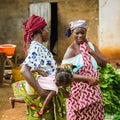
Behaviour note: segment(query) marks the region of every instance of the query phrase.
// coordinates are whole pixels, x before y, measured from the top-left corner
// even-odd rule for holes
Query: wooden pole
[[[0,86],[3,82],[3,79],[5,66],[7,55],[4,53],[0,53]]]

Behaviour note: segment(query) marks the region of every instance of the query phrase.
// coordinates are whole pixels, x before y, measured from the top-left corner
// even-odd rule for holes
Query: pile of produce
[[[105,112],[106,114],[113,115],[113,120],[120,120],[120,76],[119,72],[120,74],[120,69],[115,69],[111,64],[107,64],[105,68],[101,68],[101,67],[98,68],[100,72],[100,86],[102,91],[104,104]]]

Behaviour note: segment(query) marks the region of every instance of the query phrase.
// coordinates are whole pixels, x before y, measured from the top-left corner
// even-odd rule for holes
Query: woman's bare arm
[[[71,58],[71,57],[75,56],[74,51],[74,49],[70,46],[69,46],[66,51],[64,55],[63,59]]]
[[[27,82],[31,85],[40,96],[46,97],[47,96],[47,92],[40,87],[38,83],[34,78],[30,69],[32,69],[30,67],[23,65],[20,71],[23,76]]]
[[[96,60],[99,66],[104,67],[105,67],[107,62],[105,58],[97,47],[97,46],[94,45],[95,51],[90,48],[89,45],[87,47],[88,51]]]
[[[73,74],[74,81],[79,82],[84,82],[89,84],[90,85],[98,85],[99,83],[99,79],[93,78],[95,77],[84,76],[77,74]]]

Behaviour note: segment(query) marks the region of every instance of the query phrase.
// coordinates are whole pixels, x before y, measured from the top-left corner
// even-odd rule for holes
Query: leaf
[[[100,87],[102,91],[103,96],[103,100],[105,109],[105,113],[108,113],[113,114],[117,112],[119,112],[120,114],[120,108],[117,106],[120,106],[120,76],[116,71],[116,70],[111,64],[107,64],[105,68],[102,68],[98,66],[98,70],[100,71],[100,78],[99,76],[100,82]]]
[[[109,86],[106,84],[101,84],[100,87],[103,88],[107,88]]]

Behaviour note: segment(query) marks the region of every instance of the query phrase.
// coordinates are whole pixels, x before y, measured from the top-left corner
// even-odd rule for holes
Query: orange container
[[[0,47],[0,53],[6,53],[7,56],[13,56],[16,48],[16,45],[10,44],[1,44]]]

